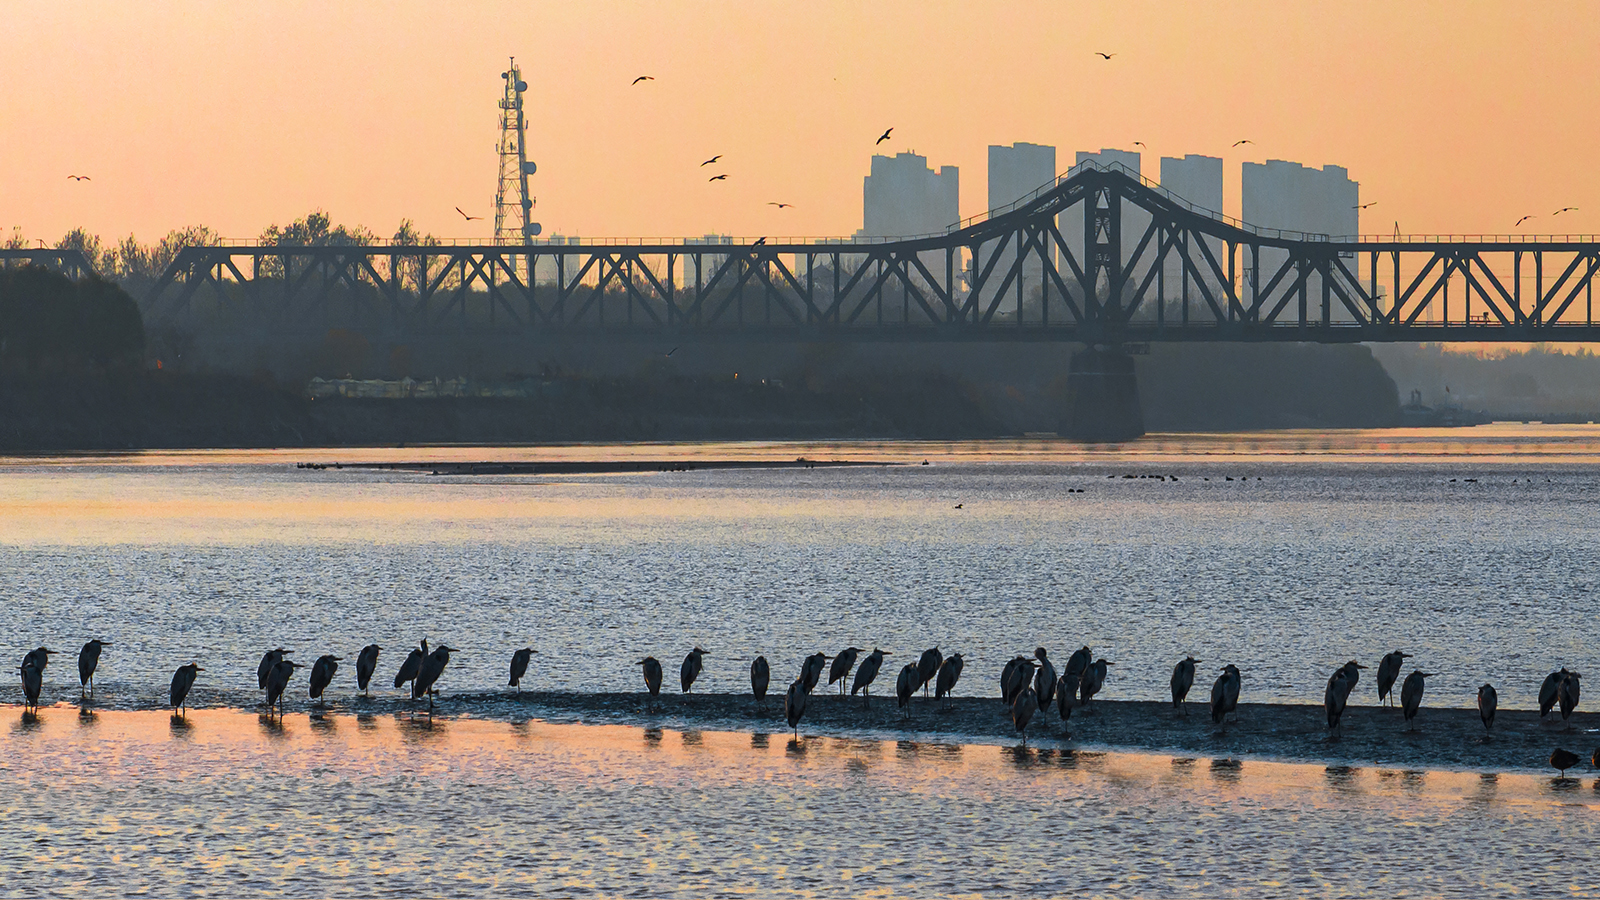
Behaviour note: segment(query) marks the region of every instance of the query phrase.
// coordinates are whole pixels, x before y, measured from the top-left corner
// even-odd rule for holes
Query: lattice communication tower
[[[499,174],[495,202],[494,236],[496,244],[516,244],[541,234],[541,224],[531,221],[531,211],[536,201],[528,192],[528,178],[537,171],[535,163],[527,159],[523,92],[528,88],[513,57],[508,68],[502,75],[504,90],[500,103]]]

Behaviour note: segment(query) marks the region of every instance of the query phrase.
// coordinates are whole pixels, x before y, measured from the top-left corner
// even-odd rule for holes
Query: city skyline
[[[840,4],[748,10],[714,4],[641,10],[627,5],[475,5],[440,18],[429,6],[201,6],[22,8],[10,15],[34,49],[0,63],[12,90],[0,103],[0,114],[23,139],[0,149],[0,228],[48,241],[79,225],[110,240],[132,232],[144,240],[193,223],[239,238],[321,207],[337,221],[387,234],[404,217],[440,237],[487,237],[492,219],[499,72],[514,54],[529,81],[529,146],[540,168],[531,185],[546,235],[848,234],[861,226],[861,182],[875,153],[912,152],[974,174],[960,186],[961,215],[984,211],[987,147],[1023,141],[1074,151],[1098,147],[1140,149],[1148,160],[1197,154],[1221,158],[1228,174],[1224,213],[1238,216],[1239,166],[1272,158],[1347,168],[1362,185],[1366,231],[1505,233],[1518,230],[1535,233],[1600,232],[1588,202],[1600,179],[1580,154],[1600,133],[1594,113],[1576,101],[1600,85],[1581,53],[1600,29],[1565,6],[1509,11],[1487,6],[1418,7],[1238,5],[1203,10],[1148,6],[1121,12],[998,7],[975,19],[966,7],[883,4],[862,12]],[[728,180],[710,184],[699,162],[716,154]],[[1458,109],[1443,101],[1458,92],[1481,100]],[[455,206],[484,219],[463,222]]]

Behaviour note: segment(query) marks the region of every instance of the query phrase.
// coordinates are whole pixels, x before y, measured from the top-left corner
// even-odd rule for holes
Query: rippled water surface
[[[36,722],[22,723],[13,709],[0,768],[9,787],[0,798],[0,877],[7,895],[576,896],[1370,896],[1595,895],[1591,848],[1600,835],[1600,783],[1511,775],[1489,776],[992,747],[586,726],[384,718],[287,716],[280,727],[250,713],[195,711],[182,726],[165,714],[46,710]]]

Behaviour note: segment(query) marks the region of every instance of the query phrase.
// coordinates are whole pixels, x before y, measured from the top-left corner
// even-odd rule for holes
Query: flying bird
[[[1514,225],[1514,227],[1519,227],[1524,222],[1533,217],[1532,215],[1525,215],[1520,218],[1517,221]]]
[[[1132,145],[1144,147],[1147,146],[1141,141],[1134,141]]]
[[[1235,142],[1232,146],[1236,147],[1245,144],[1253,144],[1254,142],[1248,139],[1244,139]]]
[[[89,176],[85,176],[72,174],[70,174],[66,177],[72,180],[85,181],[92,180]]]
[[[719,161],[721,157],[721,154],[718,154],[700,164],[701,168],[707,165],[713,164]]]
[[[635,85],[643,81],[650,81],[655,80],[653,76],[642,75],[633,80],[631,84]]]
[[[712,177],[707,181],[712,182],[720,180],[726,180],[727,175],[723,174],[719,174]]]
[[[465,220],[470,221],[481,219],[481,216],[473,216],[466,214],[459,206],[455,207],[457,212],[463,216]]]
[[[789,203],[777,202],[770,201],[765,205],[771,205],[780,208],[788,208],[794,205]]]
[[[1375,205],[1377,201],[1370,201],[1370,202],[1353,206],[1352,208],[1360,210],[1368,208],[1373,205]]]
[[[894,129],[890,126],[875,142],[875,146],[889,139],[891,134]]]
[[[1575,207],[1566,207],[1552,213],[1552,215],[1558,215],[1564,212],[1571,211],[1576,211],[1579,209]]]
[[[670,357],[674,355],[679,348],[676,346],[666,353],[666,357]]]
[[[1112,59],[1116,54],[1108,54],[1103,52],[1095,51],[1095,54],[1101,57],[1106,60]]]

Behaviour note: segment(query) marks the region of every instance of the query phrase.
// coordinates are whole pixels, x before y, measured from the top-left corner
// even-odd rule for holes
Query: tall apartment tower
[[[869,237],[906,237],[944,231],[959,220],[959,172],[956,166],[943,166],[936,172],[929,168],[925,157],[910,152],[902,152],[893,157],[873,155],[870,172],[864,179],[863,235]]]
[[[1241,179],[1241,218],[1250,225],[1337,237],[1359,234],[1359,183],[1351,180],[1347,168],[1328,164],[1319,169],[1284,160],[1269,160],[1264,164],[1244,162]],[[1286,259],[1286,251],[1266,249],[1261,252],[1260,269],[1262,282],[1269,281]],[[1307,279],[1306,292],[1308,306],[1320,310],[1322,289],[1320,276],[1313,274]],[[1351,319],[1341,304],[1333,301],[1331,308],[1337,320]]]
[[[1160,161],[1160,183],[1163,188],[1197,207],[1221,215],[1223,208],[1223,161],[1219,158],[1193,154],[1180,158],[1162,157]],[[1168,298],[1182,298],[1187,277],[1191,304],[1200,301],[1201,294],[1196,290],[1194,273],[1186,270],[1179,259],[1169,259],[1163,267],[1163,295]],[[1215,292],[1221,288],[1220,280],[1206,270],[1201,253],[1191,247],[1191,254],[1200,270],[1201,280]],[[1227,272],[1227,263],[1222,255],[1225,251],[1223,242],[1216,239],[1206,239],[1207,246],[1223,270]]]
[[[1057,174],[1055,146],[1018,142],[1010,146],[992,145],[988,147],[988,209],[994,211],[1010,205],[1040,189],[1053,183]],[[1044,268],[1036,253],[1033,258],[1026,260],[1020,274],[1022,297],[1031,299],[1038,294],[1044,282]],[[1009,271],[1016,258],[1016,249],[1009,246],[1000,252],[993,271],[1002,274]]]

